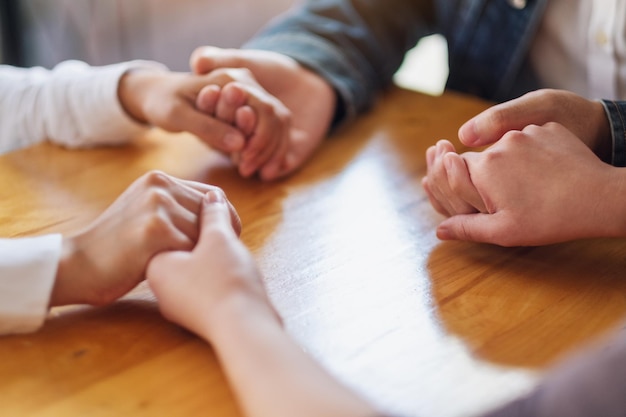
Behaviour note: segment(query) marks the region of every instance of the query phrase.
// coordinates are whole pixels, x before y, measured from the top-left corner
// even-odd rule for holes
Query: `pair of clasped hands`
[[[588,100],[569,92],[557,90],[538,90],[511,101],[491,107],[465,123],[458,131],[461,144],[471,147],[487,147],[481,152],[458,153],[449,141],[441,140],[429,148],[426,155],[428,170],[422,183],[433,207],[447,218],[437,227],[438,238],[492,243],[503,246],[537,246],[584,238],[626,236],[622,203],[624,182],[622,170],[606,163],[611,154],[610,124],[601,102]]]

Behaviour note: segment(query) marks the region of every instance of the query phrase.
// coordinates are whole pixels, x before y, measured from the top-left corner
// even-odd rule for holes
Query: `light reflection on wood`
[[[46,144],[0,157],[0,232],[4,237],[77,230],[99,214],[130,183],[147,170],[158,169],[181,177],[221,185],[238,209],[244,224],[243,241],[250,247],[264,273],[269,293],[294,337],[333,374],[387,410],[407,415],[466,416],[492,406],[531,388],[544,368],[565,352],[610,329],[626,314],[626,281],[621,278],[626,263],[626,243],[622,240],[595,240],[538,248],[505,249],[486,245],[438,241],[433,232],[440,218],[430,207],[419,182],[425,171],[424,152],[428,146],[443,137],[453,140],[461,123],[488,105],[450,92],[436,98],[396,89],[388,93],[368,116],[328,140],[306,167],[291,178],[271,184],[238,178],[226,157],[213,153],[190,135],[168,135],[156,130],[125,148],[68,152]],[[147,285],[141,285],[121,301],[103,309],[73,307],[54,310],[45,327],[37,334],[0,338],[0,415],[75,416],[89,415],[236,416],[238,411],[210,348],[190,334],[162,320]]]

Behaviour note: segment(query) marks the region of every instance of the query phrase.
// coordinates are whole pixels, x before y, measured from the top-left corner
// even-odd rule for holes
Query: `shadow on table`
[[[626,268],[626,242],[622,240],[591,240],[534,248],[508,248],[463,242],[446,242],[437,246],[430,255],[428,267],[431,278],[434,301],[445,327],[466,342],[473,353],[489,361],[513,366],[543,366],[561,354],[592,338],[608,331],[626,315],[626,283],[623,272]]]

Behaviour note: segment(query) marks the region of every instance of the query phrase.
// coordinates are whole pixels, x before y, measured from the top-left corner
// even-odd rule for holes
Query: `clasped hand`
[[[616,223],[619,207],[615,199],[620,183],[616,169],[603,162],[610,137],[608,123],[601,103],[589,101],[571,93],[553,90],[542,90],[490,108],[464,124],[458,132],[461,142],[469,146],[490,146],[482,152],[457,153],[450,141],[442,140],[428,149],[426,156],[428,171],[422,182],[433,208],[447,217],[437,228],[438,238],[466,240],[509,246],[541,245],[582,238],[619,235],[623,232]]]

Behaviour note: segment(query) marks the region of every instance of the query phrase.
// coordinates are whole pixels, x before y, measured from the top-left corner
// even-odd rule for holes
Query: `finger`
[[[484,111],[467,122],[459,129],[458,135],[462,143],[468,146],[482,146],[494,143],[500,139],[505,133],[511,130],[521,130],[529,124],[535,124],[542,125],[549,121],[551,107],[546,107],[546,100],[540,99],[540,95],[535,93],[530,93],[516,99],[496,105]]]
[[[437,228],[437,237],[443,240],[458,240],[499,244],[501,240],[500,233],[501,226],[498,217],[494,214],[474,213],[476,214],[469,214],[453,216],[443,221]]]
[[[278,147],[268,162],[260,169],[259,173],[262,180],[269,181],[280,178],[286,170],[287,163],[286,161],[289,149],[291,145],[289,134],[289,129],[287,132],[283,132],[283,139],[279,141]]]
[[[176,116],[177,122],[181,128],[181,130],[185,130],[195,135],[208,145],[215,149],[228,154],[234,152],[241,151],[245,145],[245,139],[243,135],[239,130],[227,123],[205,114],[190,106],[184,111],[179,112]]]
[[[241,59],[237,50],[229,49],[225,49],[209,46],[204,46],[195,49],[190,58],[190,68],[197,74],[203,74],[208,73],[217,68],[230,67],[234,68],[239,67],[246,67],[246,61]]]
[[[236,111],[235,116],[235,126],[241,130],[245,134],[243,135],[249,136],[253,134],[257,123],[257,117],[255,112],[253,108],[247,105],[241,107]]]
[[[221,90],[219,86],[215,85],[207,85],[201,89],[196,100],[196,107],[203,112],[208,115],[213,116],[215,113]]]
[[[235,231],[232,227],[230,210],[225,195],[219,190],[212,190],[207,193],[203,199],[201,215],[201,222],[200,239],[197,246],[198,250],[211,250],[212,236],[215,232],[223,233],[228,236],[236,237]]]
[[[167,248],[170,250],[189,250],[194,246],[198,239],[198,228],[199,224],[198,219],[198,211],[191,211],[180,204],[174,199],[172,199],[170,204],[162,210],[168,215],[168,220],[177,232],[183,233],[186,238],[173,247]]]
[[[241,156],[240,152],[235,152],[230,155],[231,162],[232,160],[233,165],[237,166],[240,164]]]
[[[240,169],[241,176],[247,177],[255,173],[264,165],[269,162],[278,149],[283,149],[282,154],[276,154],[277,161],[282,161],[285,148],[280,146],[283,141],[283,136],[282,127],[276,123],[261,123],[257,131],[249,140],[246,147],[241,154]]]
[[[469,170],[463,158],[459,155],[453,152],[449,152],[444,157],[444,165],[446,169],[448,179],[451,192],[461,200],[467,203],[473,209],[466,212],[469,213],[476,211],[486,213],[487,211],[484,203],[479,193],[471,179]]]
[[[293,127],[287,131],[287,151],[278,171],[272,179],[284,177],[291,174],[304,165],[304,164],[313,154],[324,140],[325,136],[321,135],[312,135],[307,131]]]
[[[177,177],[173,179],[193,191],[186,189],[181,189],[177,194],[177,201],[187,209],[194,213],[198,213],[200,211],[204,197],[208,192],[218,192],[223,194],[223,191],[219,187],[194,181],[178,179]],[[239,216],[236,210],[230,201],[226,200],[226,205],[228,206],[231,217],[232,228],[233,228],[237,235],[240,235],[242,228],[242,224]]]
[[[226,86],[239,91],[240,94],[246,97],[246,104],[255,110],[257,122],[253,133],[241,154],[240,173],[247,177],[274,158],[278,166],[283,159],[288,147],[287,136],[290,125],[291,113],[280,101],[263,91],[252,87],[245,88],[237,83],[233,83]]]
[[[447,172],[443,160],[444,155],[455,150],[453,146],[448,140],[439,140],[435,146],[434,157],[428,173],[429,184],[429,189],[433,198],[438,201],[448,215],[458,214],[453,203],[454,196],[449,187]]]
[[[256,124],[256,115],[251,107],[247,106],[242,106],[236,111],[235,118],[235,124],[238,129],[246,136],[246,141],[248,140],[247,138],[253,134]],[[241,161],[241,152],[235,152],[230,154],[230,158],[233,164],[238,167]]]
[[[432,207],[439,213],[447,217],[451,216],[450,215],[445,209],[436,199],[433,195],[428,182],[428,178],[426,177],[425,176],[422,180],[422,185],[426,193]]]
[[[301,167],[311,156],[317,147],[317,145],[308,141],[290,129],[289,131],[285,133],[286,137],[282,141],[280,145],[280,150],[276,153],[275,157],[270,160],[267,165],[261,168],[260,175],[261,179],[265,181],[275,180],[291,174]]]
[[[435,159],[436,150],[436,146],[434,145],[428,148],[426,152],[427,169],[430,170],[430,168],[433,164]]]
[[[149,186],[159,188],[165,190],[165,194],[170,196],[182,207],[192,213],[199,213],[201,208],[203,197],[208,191],[219,190],[219,187],[195,181],[181,179],[156,171],[146,175],[146,180]]]
[[[237,110],[248,102],[248,95],[244,88],[236,82],[231,82],[223,87],[220,99],[217,103],[215,114],[219,119],[230,124],[234,124],[236,119],[235,115]]]

